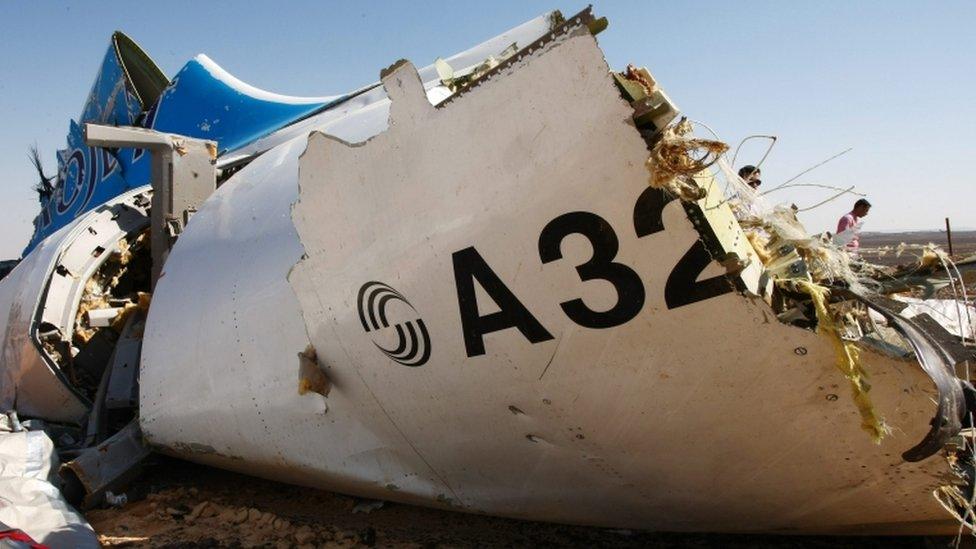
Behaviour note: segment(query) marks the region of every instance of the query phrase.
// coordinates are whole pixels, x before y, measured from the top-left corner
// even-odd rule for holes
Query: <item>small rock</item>
[[[376,532],[374,528],[370,527],[367,527],[359,532],[359,538],[360,542],[368,546],[374,546],[376,543]]]
[[[204,503],[211,503],[205,506],[202,510],[200,514],[201,518],[207,518],[215,516],[220,512],[220,508],[215,504],[208,502]]]
[[[106,491],[104,495],[105,501],[109,506],[116,507],[121,507],[125,506],[128,501],[128,497],[126,493],[116,494],[111,491]]]
[[[247,520],[250,522],[257,522],[262,518],[262,513],[258,510],[254,508],[247,509]]]
[[[231,521],[236,524],[240,524],[244,522],[248,519],[248,508],[241,508],[236,511]]]
[[[207,500],[196,505],[192,510],[188,516],[187,519],[192,521],[201,516],[202,513],[209,503]]]
[[[275,544],[276,549],[290,549],[292,545],[289,541],[285,540],[280,540]]]
[[[272,524],[276,517],[273,513],[269,512],[264,512],[261,517],[260,522],[262,524]]]
[[[305,544],[310,542],[314,539],[315,535],[311,528],[306,525],[303,525],[295,531],[294,535],[295,539],[298,544]]]

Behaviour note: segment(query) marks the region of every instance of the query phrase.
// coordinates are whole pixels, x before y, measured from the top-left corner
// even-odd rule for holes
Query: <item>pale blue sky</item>
[[[612,2],[596,2],[594,11],[609,18],[611,26],[598,37],[611,66],[618,69],[629,63],[647,66],[687,115],[707,123],[732,145],[748,134],[776,134],[780,141],[763,167],[766,189],[849,146],[852,152],[803,178],[807,182],[859,187],[875,203],[865,230],[939,229],[948,215],[956,227],[976,228],[976,179],[970,166],[976,129],[976,2],[713,2]],[[326,95],[344,92],[377,80],[380,69],[404,56],[419,66],[464,49],[555,7],[570,16],[586,4],[498,0],[475,2],[281,2],[249,5],[218,2],[0,2],[0,207],[0,258],[17,257],[28,239],[37,208],[32,186],[36,179],[27,158],[28,145],[37,142],[49,173],[55,170],[54,150],[64,147],[69,118],[78,116],[112,32],[118,28],[133,37],[170,77],[196,53],[205,53],[244,82],[275,92],[296,95]],[[844,198],[802,216],[810,232],[830,229],[852,200]],[[806,207],[826,197],[822,191],[794,191],[771,195]],[[753,162],[762,152],[759,142],[739,156]]]

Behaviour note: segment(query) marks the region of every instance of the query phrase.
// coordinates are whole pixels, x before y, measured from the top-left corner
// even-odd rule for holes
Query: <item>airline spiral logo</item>
[[[396,342],[392,348],[381,346],[374,337],[373,344],[390,359],[404,366],[415,367],[421,366],[429,360],[431,351],[430,337],[424,322],[415,309],[401,293],[388,285],[377,281],[366,282],[360,289],[357,297],[359,317],[366,333],[382,337],[378,334],[389,333],[391,326],[387,316],[391,305],[399,301],[406,305],[417,317],[411,320],[394,323],[392,327],[396,335]]]

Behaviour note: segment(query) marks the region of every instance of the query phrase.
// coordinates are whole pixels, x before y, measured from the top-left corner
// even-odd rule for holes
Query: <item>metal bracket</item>
[[[137,419],[133,419],[127,426],[98,446],[85,449],[73,460],[61,466],[59,473],[66,484],[65,495],[76,504],[79,499],[83,508],[89,508],[99,503],[106,490],[116,489],[136,476],[140,464],[150,453],[149,447],[144,443]]]
[[[149,150],[152,158],[151,178],[153,190],[151,214],[152,284],[154,288],[170,249],[192,213],[196,211],[216,188],[216,142],[198,139],[141,128],[104,126],[86,123],[84,130],[85,143],[90,146],[110,148],[136,148]]]

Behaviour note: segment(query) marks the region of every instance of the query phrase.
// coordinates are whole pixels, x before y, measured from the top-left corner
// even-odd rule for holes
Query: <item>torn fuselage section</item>
[[[98,447],[134,422],[138,405],[138,375],[142,336],[150,299],[151,248],[149,236],[151,189],[143,188],[123,194],[82,216],[71,225],[44,241],[0,287],[0,296],[12,299],[3,351],[4,391],[13,395],[4,405],[26,418],[38,419],[66,463],[60,472],[70,481],[86,474],[79,468],[96,463],[107,476],[112,467],[128,469],[130,465],[113,457],[114,453]],[[81,492],[86,506],[102,496],[104,486],[94,493]],[[135,446],[141,446],[141,437],[130,428],[126,435]],[[88,454],[88,461],[75,461]]]
[[[847,379],[864,429],[877,443],[890,432],[882,414],[872,402],[862,351],[872,350],[891,357],[915,362],[935,385],[937,407],[926,437],[901,453],[904,460],[915,463],[942,452],[948,457],[954,480],[934,492],[941,503],[965,523],[972,524],[974,483],[972,415],[976,410],[976,392],[969,380],[971,364],[976,364],[976,332],[972,332],[971,306],[957,298],[954,318],[941,324],[924,314],[911,319],[898,313],[907,305],[885,296],[915,290],[931,297],[933,289],[964,282],[958,270],[942,251],[927,248],[919,266],[891,274],[852,255],[826,238],[808,236],[791,208],[770,205],[735,175],[722,156],[727,147],[719,141],[694,137],[690,122],[684,119],[660,131],[642,132],[649,146],[650,185],[661,193],[654,200],[657,209],[670,200],[680,199],[691,222],[700,234],[700,243],[682,259],[692,267],[715,262],[726,268],[726,274],[693,282],[702,296],[735,290],[765,300],[782,323],[817,331],[833,343],[838,369]],[[614,75],[625,99],[632,100],[635,93],[649,95],[654,80],[628,66],[627,71]],[[636,123],[645,111],[633,102]]]
[[[31,337],[39,354],[49,369],[87,406],[95,402],[111,371],[113,354],[120,339],[137,330],[129,320],[144,314],[149,302],[149,273],[150,255],[148,237],[149,191],[126,194],[86,215],[59,245],[57,256],[49,271],[45,288],[37,307],[37,319],[31,330]],[[17,399],[22,413],[48,418],[59,417],[51,411],[42,409],[28,411],[32,398],[24,395]],[[80,424],[84,418],[76,417],[74,421]],[[136,368],[138,363],[132,363],[128,368]]]
[[[630,524],[671,529],[740,528],[747,515],[760,528],[838,529],[843,522],[923,521],[940,511],[934,501],[921,510],[913,496],[926,494],[932,464],[903,463],[897,439],[879,452],[859,433],[848,403],[833,390],[846,381],[864,394],[868,389],[845,326],[832,321],[834,301],[815,298],[801,286],[789,297],[777,279],[791,277],[812,282],[822,268],[788,235],[765,262],[722,191],[722,177],[705,172],[721,162],[722,144],[695,139],[676,119],[677,111],[647,72],[634,68],[612,77],[582,15],[498,63],[436,106],[427,101],[413,66],[400,62],[382,74],[391,101],[389,129],[353,146],[325,132],[311,134],[299,162],[299,196],[291,215],[305,253],[288,274],[317,357],[330,365],[330,415],[355,414],[398,455],[396,463],[427,479],[398,493],[438,502],[437,494],[454,493],[458,507],[506,515],[517,498],[520,516],[602,524]],[[927,391],[905,391],[927,381],[921,369],[891,370],[875,376],[878,408],[905,410],[891,424],[921,440],[930,414]],[[881,476],[898,467],[907,472],[911,504],[898,507],[881,497]],[[883,417],[862,397],[863,422],[875,438],[883,435]],[[774,321],[790,310],[810,328],[831,329],[821,336]],[[344,459],[329,461],[328,471],[367,483]],[[810,503],[847,498],[859,518]],[[388,309],[367,297],[377,280],[389,288]],[[720,440],[718,456],[704,456],[691,441]],[[579,505],[569,510],[544,497],[555,488]],[[719,496],[690,503],[700,487],[722,485]],[[400,352],[425,349],[422,364],[402,360]],[[852,358],[835,372],[836,350]],[[360,323],[364,310],[384,320]],[[527,475],[522,464],[546,463]],[[600,493],[599,502],[584,489],[589,485]],[[773,308],[774,293],[785,305]],[[642,163],[653,156],[650,173]]]
[[[613,74],[624,98],[632,102],[635,124],[651,149],[647,163],[650,186],[661,191],[654,208],[680,197],[689,219],[700,234],[700,244],[682,259],[691,267],[714,261],[726,268],[727,282],[715,277],[697,283],[701,296],[727,291],[729,284],[739,291],[764,298],[781,321],[830,333],[837,344],[840,367],[852,384],[867,430],[879,441],[886,431],[882,420],[874,416],[867,394],[866,374],[860,364],[854,344],[864,338],[887,341],[896,348],[890,333],[881,334],[875,323],[868,323],[871,310],[882,317],[904,343],[899,350],[913,354],[939,390],[939,408],[927,439],[903,454],[906,460],[917,461],[937,453],[960,429],[962,419],[970,412],[962,391],[971,385],[957,376],[957,365],[966,368],[976,349],[971,344],[968,351],[952,356],[930,331],[946,332],[940,328],[926,327],[898,315],[878,292],[885,287],[872,270],[828,240],[808,237],[791,209],[771,206],[733,174],[722,156],[728,147],[718,140],[695,138],[691,123],[684,118],[672,125],[677,112],[648,71],[630,66],[624,72]],[[905,277],[887,277],[888,291],[911,288]]]

